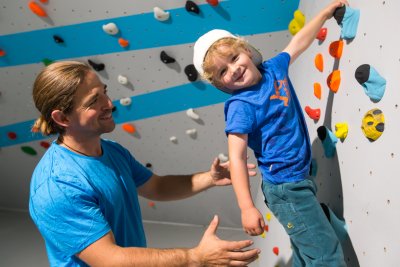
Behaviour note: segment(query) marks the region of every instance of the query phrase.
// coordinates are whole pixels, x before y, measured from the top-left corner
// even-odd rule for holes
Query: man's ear
[[[68,127],[69,123],[69,121],[67,117],[62,111],[58,110],[53,110],[51,114],[51,116],[54,122],[55,122],[60,126],[64,127]]]

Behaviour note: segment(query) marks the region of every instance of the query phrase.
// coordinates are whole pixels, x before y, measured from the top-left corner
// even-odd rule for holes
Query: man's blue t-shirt
[[[49,259],[50,266],[88,266],[74,255],[102,237],[110,231],[113,232],[117,245],[124,247],[146,247],[146,242],[136,188],[142,185],[152,176],[152,172],[135,160],[128,150],[113,141],[101,140],[103,155],[98,157],[89,157],[77,154],[53,142],[35,169],[31,181],[29,209],[32,218],[44,238]]]
[[[225,106],[226,133],[248,134],[248,146],[254,151],[263,179],[274,184],[299,181],[308,175],[311,158],[311,152],[309,136],[303,113],[293,87],[288,76],[288,71],[290,60],[290,55],[283,52],[265,62],[259,67],[263,77],[259,83],[251,87],[237,91],[226,101]]]

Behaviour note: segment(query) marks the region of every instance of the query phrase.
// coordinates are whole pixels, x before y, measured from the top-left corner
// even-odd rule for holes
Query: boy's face
[[[228,51],[231,50],[228,46],[221,46],[217,49],[222,50],[222,53],[228,56],[217,56],[213,59],[212,78],[213,82],[220,85],[219,87],[225,88],[233,91],[249,87],[258,83],[261,79],[261,74],[252,60],[250,51],[242,49],[235,51]]]

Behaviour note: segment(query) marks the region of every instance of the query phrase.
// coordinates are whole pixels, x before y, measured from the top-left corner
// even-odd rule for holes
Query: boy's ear
[[[62,111],[58,110],[53,110],[51,114],[51,116],[54,122],[56,122],[59,126],[66,127],[69,125],[69,120],[65,114]]]

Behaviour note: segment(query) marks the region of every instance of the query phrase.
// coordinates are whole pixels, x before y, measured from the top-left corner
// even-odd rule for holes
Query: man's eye
[[[234,55],[232,58],[232,61],[234,61],[238,60],[239,56],[238,55]]]
[[[219,74],[219,77],[221,77],[225,75],[226,71],[226,69],[222,69]]]

